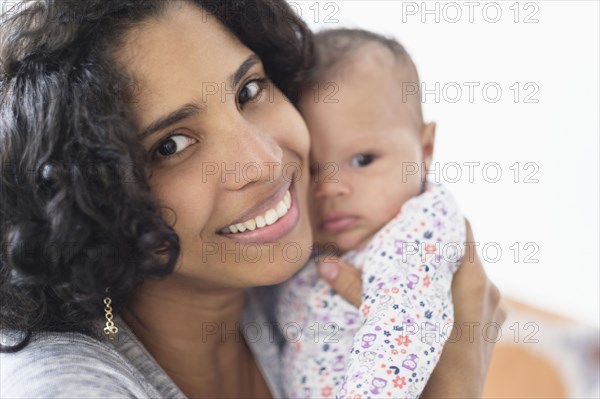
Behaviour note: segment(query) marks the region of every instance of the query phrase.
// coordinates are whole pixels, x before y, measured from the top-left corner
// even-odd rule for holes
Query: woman
[[[308,131],[293,104],[297,86],[311,66],[311,34],[283,2],[120,0],[40,3],[5,23],[2,42],[1,159],[2,308],[3,348],[2,359],[2,396],[56,396],[268,397],[279,395],[275,342],[249,339],[247,325],[266,320],[268,308],[255,288],[245,301],[244,288],[277,284],[287,279],[307,261],[312,239],[307,215]],[[424,396],[448,395],[479,396],[492,346],[477,337],[448,346]],[[497,291],[487,280],[477,259],[471,259],[456,278],[456,321],[486,322],[502,320]],[[360,279],[352,268],[339,263],[327,269],[331,285],[355,304],[360,297]],[[223,228],[253,219],[258,225],[243,234],[223,234]]]

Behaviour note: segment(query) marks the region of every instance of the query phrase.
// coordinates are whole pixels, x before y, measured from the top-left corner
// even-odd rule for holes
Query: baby
[[[311,131],[312,183],[312,219],[317,248],[328,253],[333,252],[362,270],[363,282],[362,305],[358,310],[335,293],[319,276],[313,261],[280,288],[276,314],[289,343],[285,348],[283,373],[287,397],[370,397],[403,398],[419,396],[438,360],[452,327],[453,315],[451,292],[452,275],[461,262],[466,234],[464,219],[444,187],[426,182],[426,171],[431,161],[434,146],[435,124],[423,122],[420,97],[412,95],[419,86],[416,68],[404,48],[395,41],[362,30],[333,30],[316,34],[318,65],[313,81],[300,100],[300,109]]]

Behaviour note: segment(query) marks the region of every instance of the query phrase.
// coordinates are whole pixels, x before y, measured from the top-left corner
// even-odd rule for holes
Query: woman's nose
[[[230,143],[227,145],[225,162],[222,162],[223,171],[222,176],[222,180],[226,188],[232,190],[238,190],[251,183],[263,181],[268,182],[277,181],[281,180],[283,168],[283,149],[274,137],[264,133],[246,128],[241,128],[231,138]]]

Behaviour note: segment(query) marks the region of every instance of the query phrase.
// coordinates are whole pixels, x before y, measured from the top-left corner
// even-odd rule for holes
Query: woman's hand
[[[470,225],[467,220],[467,241],[465,257],[453,279],[452,289],[455,317],[455,327],[444,347],[440,359],[429,380],[420,398],[482,398],[483,387],[497,336],[498,330],[507,317],[505,311],[500,305],[500,291],[488,278],[484,270],[480,259],[475,250],[473,234]]]
[[[497,328],[491,327],[486,330],[486,337],[482,333],[485,327],[493,323],[501,326],[506,317],[505,311],[500,307],[500,293],[496,286],[487,278],[481,262],[475,250],[473,234],[470,225],[467,220],[467,241],[465,257],[453,279],[452,290],[455,318],[455,325],[449,339],[446,343],[439,361],[431,376],[420,398],[476,398],[481,397],[484,383],[496,339]],[[319,271],[322,277],[346,300],[358,307],[361,303],[362,285],[361,272],[341,260],[330,257],[319,265]]]

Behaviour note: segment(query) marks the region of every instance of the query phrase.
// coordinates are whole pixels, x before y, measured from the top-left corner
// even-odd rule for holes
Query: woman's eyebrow
[[[156,120],[146,127],[138,136],[140,141],[142,141],[152,134],[167,128],[183,120],[196,115],[203,111],[203,107],[196,103],[189,103],[170,113]]]
[[[244,76],[252,67],[260,62],[260,58],[255,54],[251,54],[238,68],[230,77],[230,81],[231,87],[236,87]]]
[[[148,125],[138,136],[140,141],[142,141],[152,134],[165,129],[185,119],[199,114],[204,108],[196,102],[192,103],[189,103],[172,112],[167,115],[160,118]],[[260,58],[255,54],[250,54],[237,69],[229,78],[231,87],[236,87],[241,80],[252,67],[260,62]]]

